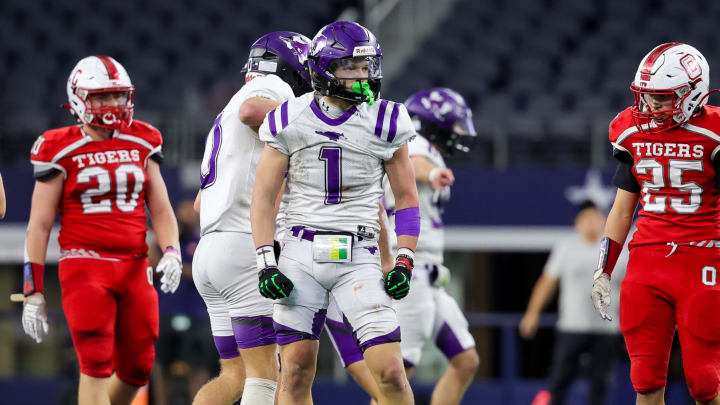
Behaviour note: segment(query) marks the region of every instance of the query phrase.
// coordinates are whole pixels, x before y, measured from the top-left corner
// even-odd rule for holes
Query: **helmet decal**
[[[119,80],[119,72],[117,68],[115,66],[110,58],[106,56],[96,56],[102,62],[105,67],[107,71],[108,77],[112,80]]]
[[[702,69],[698,62],[692,54],[685,54],[680,60],[681,65],[684,69],[690,79],[693,80],[697,79],[702,73]]]
[[[311,91],[309,74],[306,67],[306,63],[311,41],[302,34],[289,31],[276,31],[262,36],[251,45],[248,61],[242,71],[245,75],[245,82],[267,74],[273,74],[279,77],[289,85],[296,96]]]

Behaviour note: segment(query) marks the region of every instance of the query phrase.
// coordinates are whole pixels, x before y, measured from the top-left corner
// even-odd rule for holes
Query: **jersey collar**
[[[316,117],[323,121],[325,123],[332,126],[337,126],[345,123],[357,110],[355,105],[349,109],[338,118],[333,118],[326,116],[313,97],[311,101],[310,106]]]

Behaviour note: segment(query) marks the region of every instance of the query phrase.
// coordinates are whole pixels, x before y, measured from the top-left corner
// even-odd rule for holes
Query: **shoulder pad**
[[[609,128],[609,139],[611,143],[617,142],[621,135],[626,131],[631,128],[635,128],[635,123],[633,119],[631,113],[629,106],[628,108],[619,113],[611,122]]]
[[[71,126],[48,130],[38,137],[31,149],[30,160],[40,162],[55,162],[63,157],[72,146],[84,140],[84,136],[78,126]]]
[[[126,140],[140,144],[151,150],[158,149],[163,143],[162,135],[158,129],[148,123],[138,120],[133,120],[133,122],[129,127],[119,131],[118,138]]]

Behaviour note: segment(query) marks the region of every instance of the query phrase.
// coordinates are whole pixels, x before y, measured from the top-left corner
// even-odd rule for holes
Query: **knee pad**
[[[691,369],[686,367],[685,370],[687,384],[691,397],[696,401],[704,403],[709,402],[718,396],[720,392],[720,376],[718,375],[719,371],[716,367],[706,367]]]
[[[112,373],[113,340],[111,336],[103,335],[91,332],[83,332],[73,331],[73,338],[81,374],[82,373],[97,378],[104,378],[109,377]]]
[[[644,355],[643,357],[631,357],[631,381],[634,388],[637,393],[645,394],[653,392],[665,387],[667,376],[667,363],[660,359],[653,359]]]
[[[154,347],[151,343],[146,349],[136,353],[131,359],[118,359],[115,372],[120,380],[134,386],[142,386],[148,383],[150,375],[155,358],[155,351]]]
[[[631,381],[634,389],[637,393],[646,394],[656,391],[665,387],[666,382],[666,378],[659,375],[661,374],[666,377],[666,371],[659,373],[647,367],[644,367],[640,370],[636,370],[634,364],[631,368]]]

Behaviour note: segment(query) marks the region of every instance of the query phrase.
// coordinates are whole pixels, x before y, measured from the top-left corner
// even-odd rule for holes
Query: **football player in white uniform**
[[[412,277],[413,288],[405,299],[395,304],[403,336],[402,351],[407,373],[412,376],[415,365],[419,363],[424,343],[432,339],[449,361],[449,367],[437,384],[432,395],[431,405],[454,405],[459,404],[479,365],[474,339],[468,330],[468,323],[455,301],[442,287],[449,281],[449,271],[443,264],[444,235],[442,219],[442,206],[449,198],[454,178],[452,171],[445,166],[444,158],[459,150],[465,151],[469,148],[460,143],[461,136],[475,136],[470,110],[461,95],[449,88],[431,88],[413,94],[405,103],[420,136],[409,143],[409,155],[414,167],[420,205],[422,235],[418,241],[415,258],[416,269]],[[337,311],[334,305],[328,311],[327,329],[336,349],[349,373],[374,398],[374,387],[368,387],[366,373],[357,349],[345,336],[352,333],[343,314]],[[391,212],[394,204],[392,190],[386,190],[385,205]]]
[[[413,398],[402,363],[398,322],[390,300],[407,296],[420,222],[417,193],[406,145],[416,134],[403,104],[377,99],[381,75],[381,50],[373,34],[354,22],[340,21],[325,26],[313,39],[308,63],[315,92],[290,100],[268,114],[259,132],[266,145],[258,166],[251,213],[253,237],[256,245],[261,294],[276,300],[273,321],[280,350],[283,373],[279,404],[307,404],[312,402],[310,390],[315,372],[319,335],[324,323],[330,292],[352,327],[366,362],[379,388],[379,404],[413,404]],[[386,172],[396,198],[396,230],[399,248],[394,267],[383,279],[378,250],[378,204],[382,195],[381,181]],[[273,253],[274,204],[286,170],[290,195],[285,218],[288,230],[282,244],[279,266]]]
[[[257,131],[266,114],[285,101],[310,90],[309,75],[304,65],[309,49],[309,38],[293,32],[280,31],[264,35],[252,45],[246,69],[246,83],[233,97],[216,119],[207,139],[205,153],[201,169],[201,188],[196,203],[199,207],[202,235],[193,260],[193,279],[207,306],[215,343],[221,359],[221,375],[207,384],[197,394],[194,404],[232,404],[242,395],[241,404],[270,405],[274,403],[278,370],[275,339],[272,321],[273,303],[262,297],[257,290],[254,248],[250,225],[250,205],[257,163],[264,148]]]

